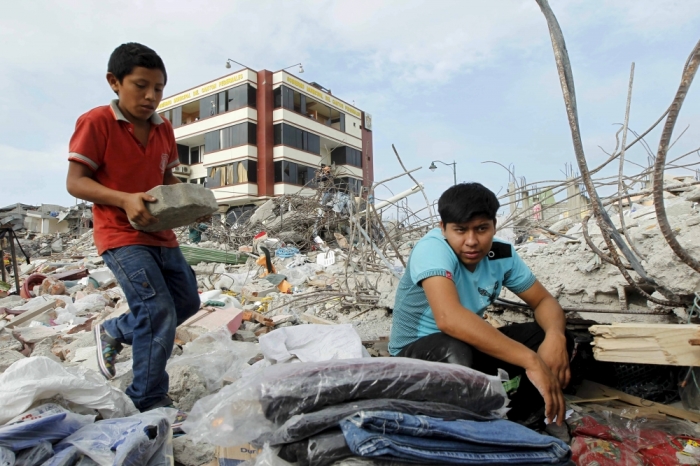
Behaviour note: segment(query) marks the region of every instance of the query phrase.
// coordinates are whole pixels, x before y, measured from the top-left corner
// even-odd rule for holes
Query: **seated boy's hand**
[[[526,375],[545,400],[545,416],[551,423],[555,418],[558,425],[562,425],[564,420],[565,408],[565,401],[557,378],[542,359],[538,356],[536,356],[531,367],[526,367]]]
[[[148,226],[158,222],[158,219],[152,216],[145,206],[145,202],[156,202],[157,199],[145,193],[135,193],[131,194],[127,194],[123,203],[123,208],[126,213],[129,220],[142,227]]]

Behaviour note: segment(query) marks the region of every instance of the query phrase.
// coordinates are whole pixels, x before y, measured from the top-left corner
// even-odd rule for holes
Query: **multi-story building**
[[[219,79],[163,99],[157,112],[173,124],[181,165],[173,171],[184,182],[203,184],[214,192],[222,212],[238,213],[273,196],[296,193],[313,194],[315,174],[323,164],[334,167],[335,183],[358,195],[373,181],[373,164],[371,116],[337,97],[317,83],[308,83],[283,70],[278,72],[256,71],[245,68]]]

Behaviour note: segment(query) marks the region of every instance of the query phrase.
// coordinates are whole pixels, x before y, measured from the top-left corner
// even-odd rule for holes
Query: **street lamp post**
[[[226,68],[230,69],[231,67],[231,63],[234,63],[244,67],[245,68],[250,68],[245,65],[241,63],[231,59],[227,59],[225,66]]]
[[[436,160],[430,163],[432,164],[429,167],[430,170],[434,172],[437,168],[437,167],[434,162],[438,162],[444,165],[449,166],[451,165],[453,169],[454,186],[455,185],[457,184],[456,175],[456,162],[450,163],[446,163],[439,160]]]

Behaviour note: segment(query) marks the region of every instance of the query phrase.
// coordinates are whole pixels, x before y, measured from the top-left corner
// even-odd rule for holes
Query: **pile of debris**
[[[569,217],[555,222],[545,230],[532,227],[531,232],[540,232],[532,241],[522,243],[515,248],[537,277],[565,309],[569,323],[596,323],[603,324],[625,322],[667,323],[684,323],[689,321],[688,306],[661,306],[648,300],[620,274],[616,266],[605,259],[608,250],[599,226]],[[679,259],[662,235],[651,196],[638,196],[633,202],[624,206],[622,212],[624,227],[621,221],[617,205],[612,203],[607,210],[615,228],[630,241],[631,246],[642,255],[641,266],[658,285],[680,300],[692,305],[692,300],[700,289],[700,275]],[[679,182],[672,178],[673,183],[666,183],[665,210],[676,238],[693,257],[700,257],[700,214],[697,203],[698,195],[696,190],[680,192],[673,187]],[[531,315],[505,302],[499,302],[489,316],[506,323],[521,321]],[[655,298],[666,299],[661,293],[645,283],[634,270],[628,270],[638,283]],[[508,301],[519,301],[512,293],[506,291],[500,296]]]

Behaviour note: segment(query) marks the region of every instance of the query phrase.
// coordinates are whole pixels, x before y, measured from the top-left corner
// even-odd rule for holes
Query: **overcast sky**
[[[400,168],[390,147],[394,142],[408,168],[424,167],[414,175],[425,184],[431,200],[452,183],[451,167],[441,166],[434,173],[427,170],[431,160],[456,161],[458,181],[479,181],[503,193],[508,181],[507,171],[485,160],[514,165],[516,174],[532,181],[562,178],[565,163],[576,164],[546,23],[534,0],[407,0],[243,1],[239,0],[186,2],[37,0],[4,3],[0,15],[0,192],[0,206],[16,202],[71,205],[74,201],[65,190],[68,142],[78,116],[93,107],[106,104],[113,96],[104,78],[108,56],[122,42],[137,41],[152,47],[163,57],[170,76],[165,94],[170,95],[225,75],[224,61],[229,57],[254,69],[276,70],[301,61],[304,66],[303,80],[319,82],[339,97],[372,114],[376,181],[397,174]],[[642,132],[664,112],[675,94],[686,58],[700,37],[700,2],[687,0],[549,0],[564,32],[574,72],[583,140],[590,167],[602,162],[615,144],[615,131],[623,120],[630,64],[636,62],[630,128]],[[685,101],[675,134],[691,126],[670,154],[677,155],[700,146],[700,83],[696,82]],[[640,145],[627,155],[632,160],[646,165],[647,156]],[[655,153],[660,133],[657,129],[646,139]],[[395,192],[411,186],[409,180],[389,184]]]

